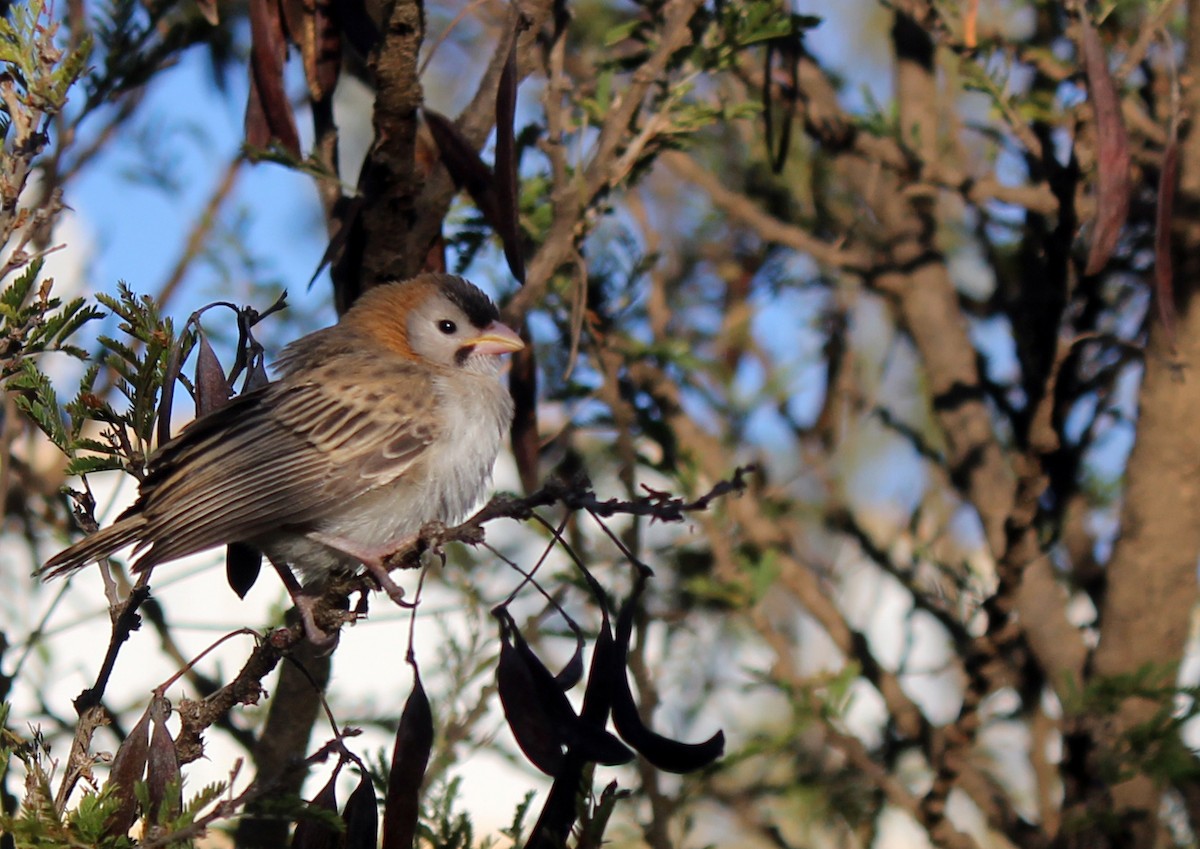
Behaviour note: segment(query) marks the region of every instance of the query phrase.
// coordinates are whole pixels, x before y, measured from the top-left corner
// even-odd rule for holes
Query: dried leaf
[[[537,370],[535,350],[527,327],[523,326],[520,332],[525,348],[515,353],[509,375],[509,390],[514,403],[514,414],[510,430],[511,443],[523,490],[528,494],[538,489],[540,481],[539,459],[541,446],[537,417]]]
[[[343,819],[345,823],[345,849],[376,849],[378,837],[378,814],[375,791],[370,776],[364,773],[358,785],[351,795],[343,812]]]
[[[420,806],[420,790],[431,752],[434,733],[431,710],[417,669],[414,662],[414,688],[405,705],[395,740],[384,808],[382,849],[410,849],[414,845]]]
[[[514,278],[523,284],[525,280],[524,245],[519,216],[519,196],[518,163],[514,129],[518,82],[517,55],[517,39],[514,33],[498,86],[496,105],[495,181],[496,219],[492,224],[503,245],[506,259]]]
[[[150,710],[149,706],[115,753],[110,769],[108,785],[114,787],[113,796],[120,800],[120,806],[110,817],[105,826],[105,836],[115,837],[127,834],[137,818],[138,803],[135,786],[144,776],[147,764],[149,744]]]
[[[724,736],[721,730],[702,743],[690,744],[668,738],[651,730],[643,723],[632,694],[625,671],[626,661],[636,605],[644,586],[644,577],[639,577],[632,592],[619,613],[616,631],[614,653],[617,664],[617,672],[612,690],[612,712],[614,724],[621,738],[658,769],[668,772],[682,774],[704,768],[721,756],[724,750]]]
[[[282,5],[288,33],[300,50],[310,96],[313,101],[321,101],[331,95],[336,85],[341,64],[341,45],[340,34],[333,17],[333,0],[284,0]]]
[[[1080,15],[1081,43],[1089,95],[1093,106],[1097,149],[1096,176],[1096,214],[1093,224],[1092,240],[1085,268],[1084,275],[1093,275],[1102,270],[1113,254],[1129,211],[1131,185],[1129,141],[1116,86],[1108,67],[1108,59],[1096,31],[1085,13]]]
[[[301,154],[300,143],[290,100],[287,95],[284,83],[284,68],[287,46],[278,0],[250,0],[249,9],[251,32],[250,91],[246,115],[246,143],[254,147],[266,148],[275,140],[294,157],[299,158]]]
[[[147,759],[147,782],[151,806],[150,817],[159,823],[177,817],[182,809],[181,776],[179,761],[175,744],[165,724],[169,715],[169,706],[165,698],[156,697],[149,708],[153,725]]]
[[[231,389],[224,370],[215,352],[208,341],[205,332],[199,330],[198,351],[195,375],[196,409],[197,418],[221,408],[227,404],[231,396]]]
[[[352,234],[361,226],[359,220],[365,205],[365,197],[361,195],[351,198],[341,198],[335,206],[335,218],[340,219],[340,225],[331,238],[308,284],[310,288],[324,269],[340,257]]]
[[[341,836],[339,831],[325,816],[301,817],[296,824],[291,843],[292,849],[339,849]],[[307,803],[306,810],[337,815],[336,789],[337,769],[317,795]]]
[[[467,191],[485,219],[493,229],[497,227],[498,207],[494,186],[494,178],[491,170],[450,119],[426,108],[423,112],[428,127],[441,155],[441,159],[456,186]]]

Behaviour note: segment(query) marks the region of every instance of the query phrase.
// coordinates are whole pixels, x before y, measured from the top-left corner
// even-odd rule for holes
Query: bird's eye
[[[453,321],[446,319],[438,321],[437,326],[439,331],[446,335],[451,335],[455,333],[457,329],[457,325]]]

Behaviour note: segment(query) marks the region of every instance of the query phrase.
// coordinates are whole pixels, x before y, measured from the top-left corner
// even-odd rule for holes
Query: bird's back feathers
[[[389,356],[342,354],[302,373],[263,387],[194,422],[150,459],[139,499],[127,513],[127,519],[76,544],[49,561],[42,572],[51,576],[74,570],[139,540],[137,571],[225,543],[252,541],[289,527],[298,527],[344,508],[373,489],[390,484],[416,464],[437,433],[428,414],[436,399],[428,381],[411,363]],[[372,390],[366,377],[394,370],[412,392],[402,397]]]

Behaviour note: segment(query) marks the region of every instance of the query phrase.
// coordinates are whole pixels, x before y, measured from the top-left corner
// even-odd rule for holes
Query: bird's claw
[[[293,602],[299,614],[305,638],[321,656],[327,654],[335,648],[340,636],[340,631],[327,632],[317,625],[315,618],[315,610],[318,598],[300,593],[292,597]]]
[[[393,581],[386,567],[380,562],[366,562],[364,564],[369,574],[394,603],[401,607],[412,608],[414,604],[405,600],[405,590]]]
[[[421,528],[418,539],[422,553],[426,551],[444,559],[444,548],[447,526],[443,521],[434,520],[426,523]]]
[[[299,585],[291,571],[285,566],[276,565],[272,560],[273,565],[283,582],[300,618],[305,638],[323,655],[333,650],[337,644],[340,632],[336,630],[329,633],[316,624],[315,613],[319,597],[309,594]]]

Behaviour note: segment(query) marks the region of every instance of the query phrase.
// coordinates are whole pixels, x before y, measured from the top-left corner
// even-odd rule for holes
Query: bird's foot
[[[329,633],[316,624],[315,613],[319,597],[305,592],[288,567],[272,563],[280,577],[300,617],[302,627],[305,637],[322,656],[336,648],[339,637],[339,631]]]
[[[301,593],[291,597],[300,618],[305,637],[318,653],[322,656],[332,651],[339,641],[340,631],[327,632],[318,626],[315,619],[315,613],[318,597]]]
[[[405,590],[393,581],[388,570],[381,560],[363,560],[364,565],[367,571],[394,603],[402,607],[409,608],[416,607],[413,603],[405,600]]]
[[[312,539],[337,551],[359,560],[364,566],[367,572],[394,603],[401,607],[412,608],[415,604],[405,600],[405,590],[391,579],[389,570],[385,563],[388,556],[410,545],[416,539],[416,535],[403,538],[400,542],[377,548],[369,547],[341,537],[316,532],[309,535]]]

